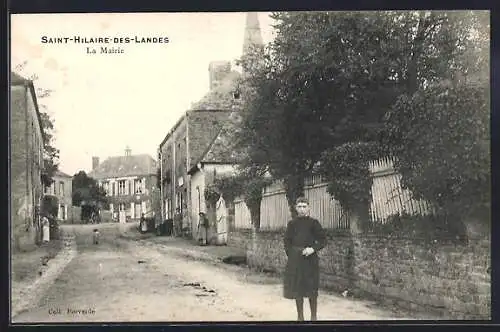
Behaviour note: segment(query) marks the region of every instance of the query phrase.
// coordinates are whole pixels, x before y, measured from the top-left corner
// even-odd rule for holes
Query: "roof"
[[[14,72],[11,72],[11,84],[17,85],[21,84],[25,84],[30,82],[29,80],[24,78],[20,75]]]
[[[101,179],[122,177],[131,176],[156,174],[156,162],[149,154],[138,154],[140,155],[120,156],[109,157],[105,160],[94,170],[89,173],[89,176],[95,179]]]
[[[199,101],[192,104],[191,109],[202,110],[218,109],[221,110],[231,110],[233,105],[233,93],[237,87],[241,74],[238,72],[233,70],[226,75],[220,82],[220,85],[216,87],[211,90],[203,97]]]
[[[43,131],[42,121],[39,109],[38,102],[35,89],[34,86],[33,81],[25,78],[18,74],[14,72],[11,72],[11,79],[10,84],[13,85],[21,85],[28,86],[30,90],[35,108],[37,118],[40,125],[41,133],[44,143],[46,140],[46,135],[44,129]]]
[[[67,175],[69,174],[63,172],[59,170],[58,170],[53,174],[56,176],[70,178],[74,177],[70,175]]]
[[[176,123],[167,134],[164,138],[160,144],[160,149],[167,141],[175,131],[180,125],[185,118],[186,118],[187,112],[185,112],[178,120]]]
[[[176,123],[170,130],[159,145],[160,150],[163,147],[172,136],[172,135],[179,127],[186,118],[188,122],[188,125],[192,125],[193,122],[197,122],[201,121],[206,129],[209,123],[213,124],[222,121],[219,119],[227,117],[230,113],[230,110],[220,109],[190,109],[181,116]],[[198,132],[206,133],[204,131],[198,130]],[[192,134],[189,135],[192,136]]]
[[[237,164],[239,157],[235,150],[234,146],[235,140],[234,138],[237,134],[238,128],[241,118],[237,111],[230,113],[228,121],[226,121],[215,137],[196,163],[194,163],[192,171],[196,168],[198,163],[227,164]]]

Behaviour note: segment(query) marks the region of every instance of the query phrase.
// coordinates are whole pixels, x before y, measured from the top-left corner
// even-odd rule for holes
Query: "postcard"
[[[389,11],[339,12],[307,11],[301,12],[207,12],[11,14],[10,19],[10,215],[11,323],[108,323],[147,322],[178,323],[220,322],[387,321],[491,319],[490,148],[489,11]]]

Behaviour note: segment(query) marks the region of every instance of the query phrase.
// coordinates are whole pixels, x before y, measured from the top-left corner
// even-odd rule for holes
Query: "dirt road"
[[[294,302],[283,299],[281,285],[278,281],[262,284],[261,280],[242,275],[241,270],[235,267],[216,266],[205,262],[188,260],[172,253],[168,247],[142,241],[131,241],[119,237],[119,232],[111,227],[101,229],[102,237],[100,245],[92,245],[90,236],[91,228],[86,225],[65,230],[76,234],[77,254],[50,287],[42,298],[33,308],[14,317],[12,322],[122,322],[155,321],[169,322],[176,321],[247,321],[296,320]],[[318,320],[364,320],[395,319],[391,313],[383,311],[368,303],[332,295],[322,294],[319,299]],[[306,304],[306,316],[309,311]]]

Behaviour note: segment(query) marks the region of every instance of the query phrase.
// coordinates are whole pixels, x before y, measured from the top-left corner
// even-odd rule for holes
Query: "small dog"
[[[100,234],[98,229],[94,229],[93,232],[93,244],[99,244],[99,238]]]

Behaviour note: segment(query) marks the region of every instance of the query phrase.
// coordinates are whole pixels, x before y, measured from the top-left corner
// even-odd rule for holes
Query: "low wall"
[[[235,229],[230,231],[229,231],[227,239],[227,245],[233,247],[238,248],[246,252],[251,249],[252,239],[252,230],[248,229]]]
[[[490,319],[491,313],[490,244],[490,240],[470,240],[468,245],[457,245],[450,241],[429,242],[424,240],[405,238],[383,238],[375,236],[368,236],[355,239],[354,262],[355,288],[371,294],[384,301],[394,303],[401,307],[414,311],[428,310],[446,316],[458,319]]]
[[[490,239],[470,240],[467,245],[459,244],[444,240],[430,242],[422,239],[366,235],[356,236],[343,232],[329,232],[328,237],[328,245],[320,252],[321,288],[339,290],[347,290],[356,295],[367,297],[413,311],[437,314],[450,319],[491,319]],[[255,244],[252,244],[252,230],[234,230],[229,237],[230,245],[248,247],[248,262],[251,267],[282,273],[286,262],[283,244],[283,231],[262,231],[256,232]]]

